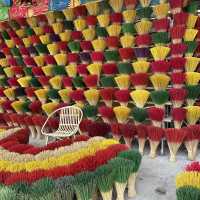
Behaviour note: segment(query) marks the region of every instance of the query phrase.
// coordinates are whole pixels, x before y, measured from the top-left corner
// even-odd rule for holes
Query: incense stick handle
[[[105,200],[112,200],[112,190],[111,190],[107,192],[101,192],[102,199]]]
[[[136,190],[135,186],[136,180],[136,173],[132,173],[129,178],[128,181],[128,197],[131,198],[135,197],[136,195]]]
[[[144,138],[140,138],[138,139],[139,147],[139,151],[141,154],[142,156],[144,154],[144,150],[145,144],[146,139]]]
[[[120,183],[116,182],[115,184],[117,195],[117,196],[116,200],[124,200],[124,194],[127,183]]]

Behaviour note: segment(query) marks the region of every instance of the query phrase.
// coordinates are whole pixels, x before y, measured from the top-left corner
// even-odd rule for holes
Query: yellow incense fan
[[[44,34],[44,29],[41,27],[34,27],[33,29],[36,35],[39,36]]]
[[[130,76],[126,74],[121,74],[123,75],[120,75],[116,77],[115,76],[115,81],[117,85],[120,90],[127,89],[129,88],[130,84]]]
[[[81,31],[85,29],[87,25],[86,22],[86,20],[82,18],[78,18],[80,19],[76,19],[74,22],[75,27],[77,31]]]
[[[64,65],[64,67],[67,63],[67,54],[59,53],[61,54],[58,54],[54,55],[54,57],[58,65]]]
[[[148,7],[150,5],[151,1],[152,0],[139,0],[140,3],[142,7]]]
[[[100,76],[102,68],[102,64],[94,63],[89,65],[88,64],[87,69],[91,75],[95,75]]]
[[[52,26],[55,34],[59,34],[59,33],[63,32],[63,23],[57,22],[58,23],[53,23]]]
[[[92,45],[95,51],[104,51],[106,47],[106,41],[103,39],[97,39],[92,41]]]
[[[170,79],[170,77],[164,74],[155,74],[151,76],[150,79],[152,83],[155,90],[165,90],[168,86]]]
[[[135,28],[138,34],[141,35],[148,34],[151,30],[152,26],[152,22],[148,20],[144,19],[140,20],[142,21],[136,23],[135,26]]]
[[[120,35],[121,31],[121,25],[117,24],[113,24],[107,27],[107,31],[109,35],[109,36],[113,36],[118,37]]]
[[[196,29],[186,29],[185,32],[183,39],[184,37],[184,41],[194,41],[195,38],[198,32],[198,30]]]
[[[149,97],[150,93],[149,91],[145,90],[134,90],[136,91],[132,91],[130,94],[131,97],[135,104],[138,108],[143,108],[145,105]]]
[[[14,101],[15,99],[15,93],[14,88],[7,88],[9,89],[5,89],[3,92],[7,98],[11,101]]]
[[[59,34],[59,36],[61,40],[61,41],[66,42],[70,41],[71,37],[71,30],[65,30],[65,32]]]
[[[52,78],[49,80],[49,82],[53,89],[55,89],[60,90],[62,87],[62,77],[60,76],[56,76]]]
[[[58,94],[59,94],[61,98],[64,103],[70,103],[71,100],[70,95],[72,91],[72,89],[68,88],[69,89],[65,89],[59,90]]]
[[[193,14],[189,14],[188,17],[186,27],[189,29],[193,29],[194,28],[198,18],[198,16]]]
[[[37,89],[39,90],[35,90],[34,92],[36,96],[41,103],[46,103],[47,99],[47,95],[48,91],[47,89]]]
[[[118,107],[114,107],[113,110],[115,114],[116,120],[117,118],[118,123],[122,123],[122,124],[127,122],[129,115],[131,111],[131,109],[125,106],[116,106]]]
[[[12,108],[16,111],[14,112],[21,113],[22,113],[22,110],[24,102],[22,101],[13,101],[15,102],[11,103]]]
[[[98,15],[97,18],[98,22],[101,28],[102,27],[107,27],[110,23],[110,15],[108,14],[100,14],[102,15]]]
[[[134,10],[130,9],[132,10],[127,10],[123,11],[123,18],[126,23],[131,23],[135,21],[136,14],[136,10]]]
[[[31,77],[29,76],[25,76],[25,77],[20,78],[16,81],[20,84],[21,87],[29,87],[29,83],[31,79]]]
[[[123,0],[109,0],[109,3],[112,8],[114,11],[115,12],[121,12],[123,5]]]
[[[40,39],[43,45],[44,43],[46,45],[51,43],[50,36],[46,34],[45,35],[41,35],[40,38]]]
[[[53,70],[52,72],[53,66],[45,66],[43,67],[42,68],[43,73],[47,76],[52,76],[53,74]]]
[[[93,106],[96,106],[99,100],[100,94],[99,95],[99,90],[95,89],[90,89],[85,91],[84,90],[84,95],[89,104]]]
[[[5,40],[6,45],[10,48],[14,48],[15,46],[15,42],[11,39],[9,40]]]
[[[1,59],[0,60],[0,66],[4,67],[8,66],[8,62],[7,58],[3,58]]]
[[[49,24],[51,24],[55,23],[56,19],[55,13],[53,12],[48,12],[46,13],[46,17],[47,19]]]
[[[77,76],[77,66],[72,64],[68,64],[70,65],[66,66],[66,68],[65,68],[68,75],[68,76],[73,78]]]
[[[84,30],[83,29],[82,33],[86,41],[90,41],[94,39],[96,34],[95,29],[93,28],[89,28]]]
[[[186,57],[185,70],[187,72],[194,72],[196,69],[200,61],[200,58],[194,57]]]
[[[86,4],[87,12],[88,10],[89,15],[94,15],[94,16],[98,15],[98,14],[100,10],[100,6],[98,2],[90,2]]]
[[[26,20],[29,26],[33,28],[33,27],[37,27],[38,23],[38,22],[36,17],[29,17],[31,18],[26,18]]]
[[[37,66],[41,67],[44,66],[45,62],[44,56],[40,56],[42,55],[33,57],[34,61],[36,62]]]
[[[50,54],[51,55],[56,55],[58,53],[59,49],[58,45],[55,43],[51,43],[53,44],[48,44],[47,47]]]
[[[14,76],[14,73],[12,69],[10,68],[12,67],[7,67],[3,68],[3,69],[7,77],[10,78]]]
[[[200,118],[200,107],[198,106],[190,106],[186,107],[187,112],[186,113],[186,117],[188,124],[193,125],[197,123],[197,122]]]
[[[186,84],[189,85],[198,85],[198,84],[200,80],[200,73],[196,72],[186,72]]]
[[[26,34],[25,33],[25,29],[20,29],[16,30],[16,33],[19,38],[24,38]]]
[[[170,48],[169,47],[161,46],[156,46],[158,47],[154,47],[150,49],[151,52],[155,61],[165,60],[164,59],[166,58],[170,51]]]
[[[24,44],[26,48],[30,47],[32,44],[31,39],[29,38],[24,38],[22,39]]]
[[[153,12],[157,19],[167,18],[165,17],[168,15],[169,9],[170,7],[168,3],[164,3],[162,4],[158,4],[153,7]]]
[[[133,47],[135,43],[134,44],[135,40],[135,37],[131,35],[125,35],[121,37],[120,40],[122,47],[125,48]]]
[[[74,17],[74,13],[73,8],[69,8],[65,9],[62,11],[65,16],[66,20],[71,21],[73,21]]]
[[[133,68],[136,74],[137,73],[144,73],[148,72],[150,65],[150,63],[146,61],[137,61],[133,63],[132,64]]]
[[[59,104],[60,103],[54,102],[49,102],[51,103],[47,103],[42,105],[42,110],[47,114],[45,115],[49,115],[54,111],[55,111]]]

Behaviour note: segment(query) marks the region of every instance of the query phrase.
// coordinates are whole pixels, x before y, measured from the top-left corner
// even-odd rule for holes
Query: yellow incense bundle
[[[123,75],[120,75],[116,77],[115,78],[115,82],[116,82],[119,89],[122,90],[124,89],[128,89],[130,85],[130,76],[126,74],[121,74]]]
[[[126,123],[128,118],[131,111],[131,109],[125,106],[117,106],[119,107],[114,107],[114,108],[113,110],[117,119],[118,123]]]
[[[150,79],[152,83],[154,88],[156,89],[154,90],[165,90],[168,86],[170,79],[170,77],[164,74],[155,74],[151,76]]]
[[[136,107],[141,108],[143,108],[147,101],[149,97],[150,93],[149,91],[145,90],[134,90],[136,91],[132,91],[130,94],[130,95],[136,106]]]
[[[84,95],[89,104],[93,106],[96,106],[99,100],[100,94],[99,95],[99,90],[95,89],[90,89],[85,91],[84,90]]]

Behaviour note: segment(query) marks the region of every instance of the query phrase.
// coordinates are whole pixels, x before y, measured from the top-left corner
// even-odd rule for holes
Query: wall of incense
[[[145,144],[148,139],[150,146],[150,156],[154,158],[161,140],[166,137],[172,161],[176,159],[176,154],[180,146],[184,143],[190,160],[195,159],[200,137],[200,127],[199,123],[200,115],[199,97],[200,93],[200,75],[198,66],[200,61],[200,18],[197,14],[198,3],[179,0],[162,1],[140,0],[111,0],[99,2],[93,2],[73,8],[67,8],[61,11],[48,12],[42,15],[25,18],[13,18],[12,20],[0,23],[0,98],[1,120],[10,126],[19,124],[23,126],[29,126],[31,132],[40,136],[40,128],[47,116],[55,109],[61,106],[75,104],[83,109],[84,117],[80,128],[83,133],[99,135],[104,135],[111,131],[114,137],[119,140],[123,138],[127,145],[132,145],[133,140],[138,139],[140,153],[143,153]],[[50,128],[56,127],[56,119],[50,124]]]

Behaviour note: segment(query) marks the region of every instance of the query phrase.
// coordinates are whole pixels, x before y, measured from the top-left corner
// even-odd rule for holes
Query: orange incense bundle
[[[112,107],[112,103],[115,90],[114,88],[104,88],[106,89],[101,89],[100,91],[100,95],[106,105],[106,106],[111,107]]]
[[[172,116],[174,123],[174,127],[177,128],[181,128],[181,126],[186,117],[186,110],[183,108],[173,108],[172,111]]]
[[[139,90],[144,89],[147,87],[149,81],[148,74],[149,73],[137,73],[135,74],[131,74],[130,79],[133,86],[136,90],[141,89]]]
[[[151,108],[147,108],[149,109],[147,110],[149,118],[152,120],[152,124],[156,127],[161,127],[163,119],[164,119],[165,114],[164,109],[156,107],[149,107]]]
[[[172,73],[171,76],[171,80],[174,88],[182,88],[184,84],[185,80],[185,78],[186,78],[184,73]]]
[[[115,91],[114,95],[115,95],[116,100],[121,104],[119,105],[127,106],[128,104],[130,95],[129,94],[129,90],[123,89],[124,90],[119,90]]]
[[[155,158],[156,156],[157,149],[160,143],[162,138],[164,135],[164,130],[162,128],[158,127],[151,126],[147,126],[148,135],[150,144],[150,156],[151,158]]]
[[[175,162],[176,160],[176,155],[178,151],[178,150],[183,142],[185,137],[186,133],[183,129],[169,128],[167,129],[165,129],[165,136],[167,140],[168,145],[170,153],[170,160],[171,162]]]
[[[185,33],[185,26],[182,26],[179,25],[175,26],[170,29],[170,33],[172,41],[173,44],[177,44],[182,42],[182,39]]]
[[[170,98],[172,102],[174,107],[181,107],[185,100],[187,95],[187,91],[183,88],[172,88],[168,90],[170,91],[169,92]]]
[[[112,107],[102,106],[98,108],[98,111],[102,118],[105,123],[109,123],[113,121],[111,120],[113,120],[115,115],[114,116],[113,108]]]

